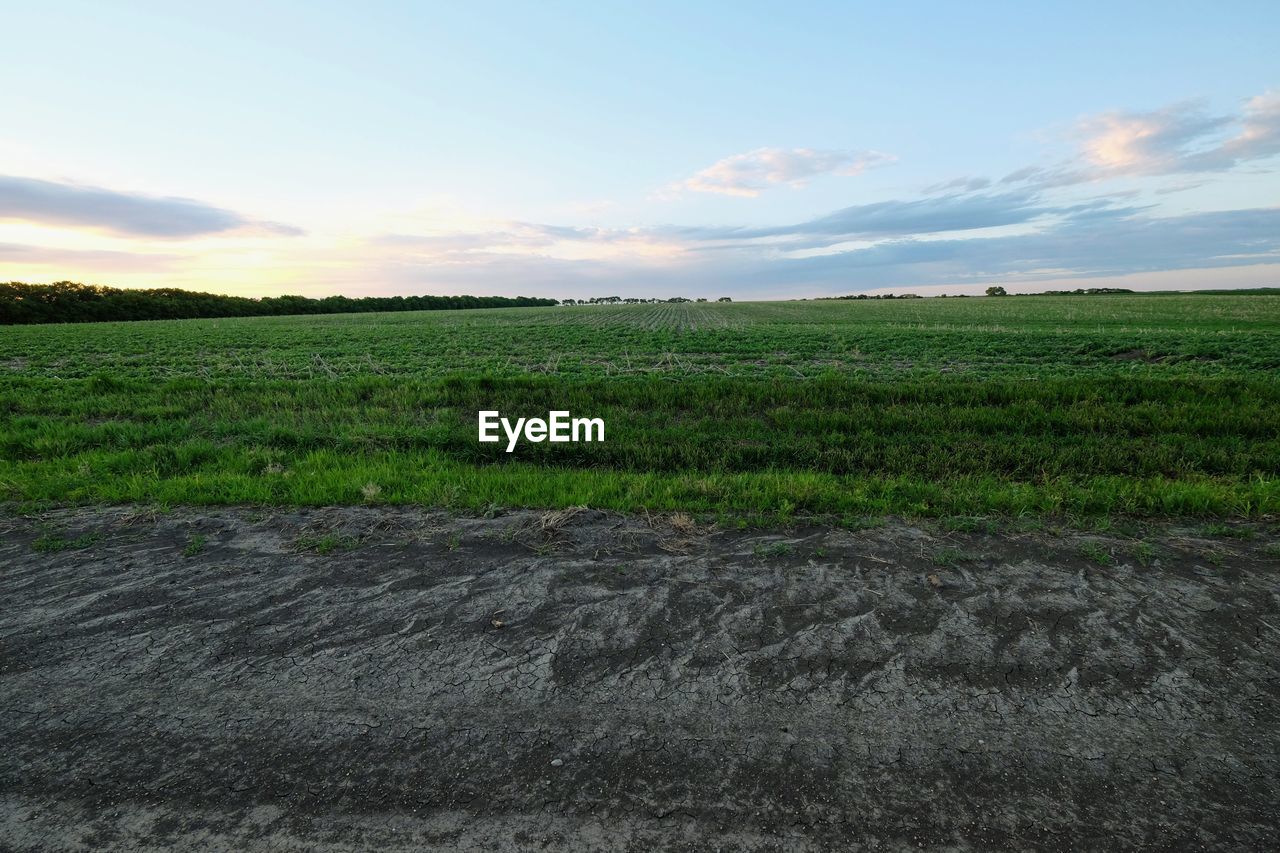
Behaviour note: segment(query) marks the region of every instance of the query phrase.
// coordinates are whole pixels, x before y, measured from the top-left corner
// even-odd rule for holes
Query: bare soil
[[[708,530],[681,516],[650,520],[592,512],[510,513],[486,520],[406,509],[354,508],[291,511],[99,508],[0,517],[0,848],[7,850],[681,850],[829,850],[1280,849],[1280,561],[1274,526],[1237,526],[1219,537],[1170,522],[1130,536],[1039,530],[959,534],[902,522],[860,531],[819,528],[733,532]]]

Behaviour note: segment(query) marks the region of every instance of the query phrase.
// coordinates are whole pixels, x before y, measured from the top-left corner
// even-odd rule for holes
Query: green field
[[[570,307],[12,327],[0,327],[0,497],[9,501],[322,504],[407,502],[474,510],[503,506],[678,510],[774,518],[794,515],[1093,514],[1258,516],[1280,508],[1280,296],[1165,295],[1032,297]],[[608,430],[603,444],[521,444],[514,454],[476,440],[476,411],[495,408],[508,416],[543,416],[551,408],[604,419]]]

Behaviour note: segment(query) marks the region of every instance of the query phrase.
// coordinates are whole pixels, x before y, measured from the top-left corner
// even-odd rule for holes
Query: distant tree
[[[552,306],[559,303],[554,299],[525,297],[469,296],[350,297],[332,296],[317,299],[293,295],[257,299],[188,291],[172,288],[130,290],[65,282],[48,285],[34,285],[17,282],[0,283],[0,325],[255,316],[297,314],[315,314],[537,306]]]
[[[987,296],[1004,296],[1008,295],[1006,289],[1001,286],[992,286],[987,288],[985,292]]]
[[[705,298],[700,297],[696,299],[696,302],[703,303],[709,301]]]
[[[720,298],[716,301],[724,303],[732,302],[732,298],[725,296]]]

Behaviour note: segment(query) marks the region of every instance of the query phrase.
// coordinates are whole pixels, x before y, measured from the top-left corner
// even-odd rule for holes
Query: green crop
[[[1032,513],[1245,516],[1276,512],[1280,498],[1280,296],[1188,295],[600,306],[62,325],[0,328],[0,497],[16,501],[317,504],[418,503],[480,510],[493,505],[706,511],[765,515],[902,513],[953,516]],[[543,416],[552,408],[606,420],[604,443],[495,445],[476,442],[476,411],[495,409],[510,417]]]

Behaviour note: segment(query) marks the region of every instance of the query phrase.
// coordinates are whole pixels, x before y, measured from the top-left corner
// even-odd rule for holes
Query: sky
[[[783,299],[873,291],[978,292],[995,283],[1016,291],[1105,286],[1157,289],[1280,286],[1280,3],[1269,2],[700,3],[336,3],[0,2],[5,34],[0,93],[0,280],[182,288],[247,295],[472,294]]]

